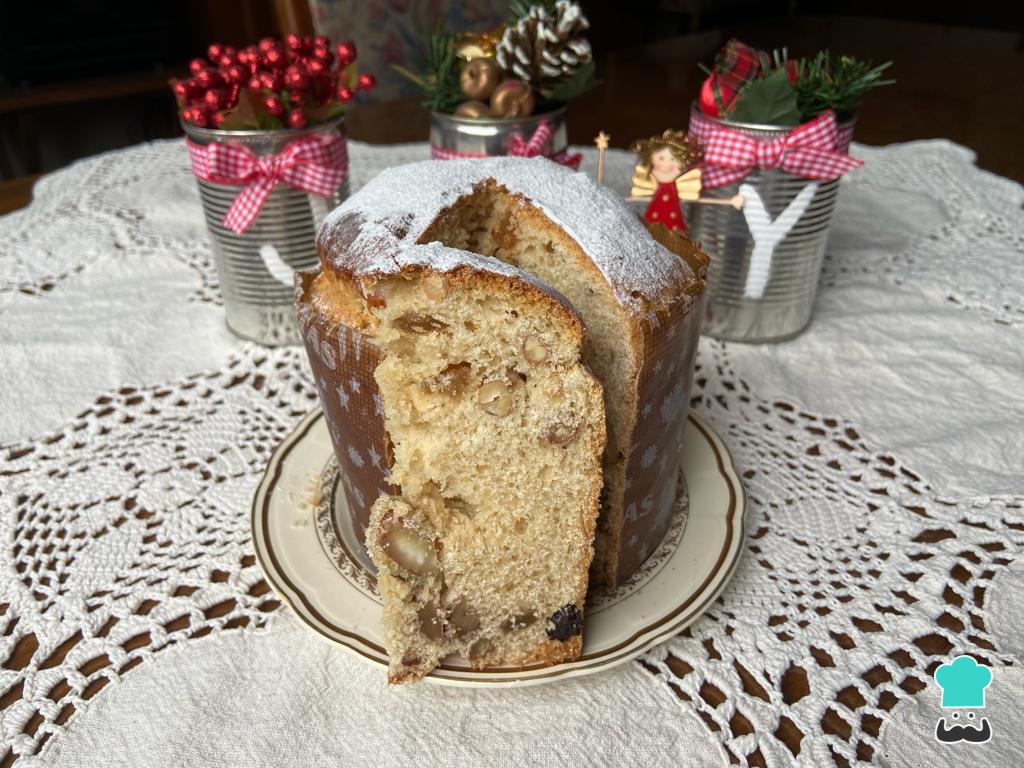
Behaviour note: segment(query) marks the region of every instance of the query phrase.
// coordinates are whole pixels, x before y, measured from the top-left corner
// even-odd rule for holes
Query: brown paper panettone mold
[[[384,427],[383,407],[373,373],[382,358],[381,350],[362,333],[342,320],[331,307],[328,282],[311,273],[296,273],[296,304],[300,328],[331,436],[348,508],[353,515],[355,531],[361,542],[365,539],[370,507],[381,494],[395,492],[387,479],[390,463],[390,442]]]

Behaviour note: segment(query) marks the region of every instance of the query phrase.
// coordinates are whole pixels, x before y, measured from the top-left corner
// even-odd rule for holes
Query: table
[[[701,340],[693,406],[727,441],[744,478],[751,505],[745,554],[731,584],[707,614],[682,635],[615,671],[549,686],[506,691],[456,691],[422,685],[388,690],[382,675],[302,629],[260,576],[248,533],[248,502],[270,450],[317,401],[303,352],[299,348],[264,349],[228,333],[195,186],[179,141],[156,142],[88,159],[38,181],[32,206],[0,219],[0,528],[6,559],[0,579],[0,717],[6,746],[1,765],[506,765],[532,763],[563,765],[947,765],[956,748],[985,765],[1016,765],[1024,743],[1014,717],[1024,693],[1024,560],[1024,386],[1024,187],[978,170],[968,149],[937,140],[884,147],[853,146],[866,163],[844,181],[813,325],[795,341],[762,347]],[[986,745],[946,747],[934,740],[940,693],[931,675],[939,665],[966,652],[994,668],[985,711],[995,735]],[[351,146],[354,189],[384,166],[427,157],[426,145],[369,146]],[[624,189],[633,158],[618,151],[609,157],[609,182]],[[585,149],[584,171],[594,171],[595,153]]]

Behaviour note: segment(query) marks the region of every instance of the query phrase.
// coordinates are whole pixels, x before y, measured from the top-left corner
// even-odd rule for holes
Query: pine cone
[[[575,70],[592,59],[590,44],[583,35],[590,26],[578,3],[567,0],[558,0],[551,11],[543,2],[533,5],[527,14],[514,24],[507,27],[495,51],[496,61],[507,76],[525,81],[544,96],[548,96],[555,86],[572,76]]]

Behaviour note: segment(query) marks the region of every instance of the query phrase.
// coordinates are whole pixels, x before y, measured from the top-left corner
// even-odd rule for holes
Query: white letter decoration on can
[[[818,182],[811,182],[802,189],[773,222],[753,184],[740,184],[739,190],[744,202],[742,210],[753,240],[753,245],[744,290],[744,298],[762,299],[771,270],[772,258],[776,245],[783,240],[807,209],[818,189]]]

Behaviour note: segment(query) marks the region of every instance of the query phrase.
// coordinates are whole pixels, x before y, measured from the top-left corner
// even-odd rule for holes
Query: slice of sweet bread
[[[580,655],[582,620],[602,480],[601,459],[606,434],[602,387],[581,361],[585,329],[567,301],[510,266],[461,252],[458,262],[427,258],[428,264],[403,265],[391,274],[363,275],[355,279],[367,316],[360,325],[385,355],[374,373],[383,405],[385,426],[394,450],[390,481],[399,494],[381,496],[372,507],[366,545],[378,570],[378,586],[384,606],[383,641],[390,657],[389,682],[415,680],[432,670],[449,652],[463,655],[476,667],[501,663],[558,662]],[[437,254],[450,251],[436,243]]]

